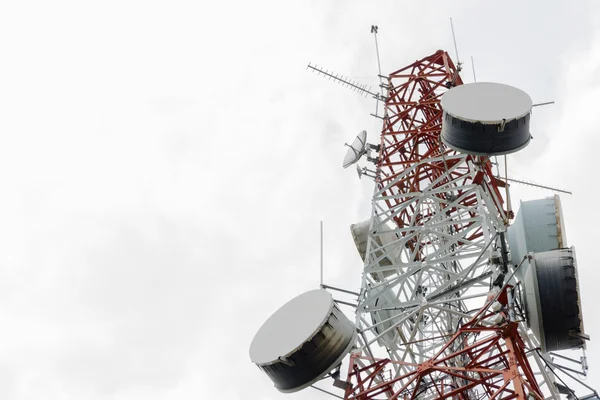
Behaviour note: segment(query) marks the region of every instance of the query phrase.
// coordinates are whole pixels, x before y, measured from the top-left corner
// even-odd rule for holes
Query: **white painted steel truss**
[[[479,169],[467,155],[457,154],[444,157],[457,162],[437,179],[418,192],[406,192],[395,196],[398,206],[389,207],[391,196],[386,196],[387,190],[405,176],[414,173],[423,166],[440,160],[427,158],[405,169],[392,180],[383,185],[376,183],[376,189],[372,199],[372,213],[369,230],[362,285],[356,313],[356,323],[359,330],[359,344],[363,353],[376,358],[388,358],[394,361],[419,364],[430,359],[439,352],[461,325],[472,318],[486,303],[493,282],[500,272],[500,266],[490,262],[491,251],[501,251],[500,234],[506,230],[506,216],[493,192],[485,183],[464,185],[465,179],[472,182]],[[539,378],[538,383],[549,396],[558,398],[553,378],[538,354],[534,351],[527,355]],[[390,380],[408,374],[412,366],[398,363],[388,377],[380,376],[380,380]],[[518,329],[527,346],[534,349],[537,345],[523,321]],[[411,210],[410,224],[400,228],[393,221],[405,210]],[[458,178],[450,173],[459,167],[472,172]],[[460,201],[470,196],[477,200],[467,205]],[[448,353],[459,349],[447,348]]]

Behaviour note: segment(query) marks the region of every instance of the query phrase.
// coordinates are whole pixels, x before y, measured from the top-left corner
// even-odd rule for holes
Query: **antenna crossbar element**
[[[366,84],[361,84],[346,77],[338,75],[318,67],[319,66],[314,66],[309,63],[306,67],[319,74],[321,74],[342,84],[366,96],[370,95],[377,99],[381,99],[382,96],[378,94],[371,91],[371,87]]]
[[[525,181],[519,180],[512,178],[504,178],[496,177],[499,179],[505,179],[510,182],[513,182],[544,189],[546,189],[558,192],[572,195],[572,192],[565,190],[547,186]]]
[[[553,101],[549,101],[547,102],[537,103],[532,105],[532,107],[537,107],[541,106],[550,105],[556,103]]]

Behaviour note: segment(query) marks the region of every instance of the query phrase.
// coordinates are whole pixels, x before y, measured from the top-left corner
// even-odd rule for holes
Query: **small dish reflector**
[[[355,163],[366,153],[366,139],[367,133],[364,129],[363,131],[359,133],[351,145],[345,144],[349,147],[343,161],[343,168],[346,168]]]

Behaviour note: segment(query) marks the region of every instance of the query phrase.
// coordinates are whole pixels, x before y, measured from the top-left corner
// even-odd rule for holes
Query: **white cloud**
[[[465,0],[451,6],[440,2],[425,15],[420,4],[337,2],[241,2],[210,4],[191,2],[105,2],[95,5],[64,1],[17,3],[7,6],[0,17],[3,85],[0,94],[2,145],[0,149],[0,240],[0,319],[3,325],[0,394],[4,399],[54,398],[59,399],[282,398],[266,378],[251,363],[247,354],[250,340],[263,321],[286,300],[318,284],[319,241],[318,220],[325,220],[325,282],[357,290],[361,266],[347,226],[368,217],[371,182],[357,180],[354,171],[342,170],[343,144],[364,128],[375,142],[381,123],[367,114],[374,111],[374,103],[304,70],[310,61],[376,87],[374,43],[368,31],[372,23],[378,23],[383,72],[389,72],[441,48],[452,49],[447,16],[454,16],[462,60],[475,53],[478,77],[523,85],[537,99],[560,98],[560,114],[539,129],[548,142],[548,157],[561,153],[593,172],[593,145],[586,165],[575,144],[556,144],[559,133],[572,129],[580,142],[593,143],[596,56],[588,55],[589,30],[599,28],[586,20],[583,3],[564,18],[561,5],[544,3],[545,20],[538,19],[539,5],[528,7],[513,36],[503,37],[505,23],[490,24],[489,15],[505,21],[521,3],[479,6]],[[553,159],[536,158],[535,150],[521,160],[526,175],[541,182],[573,187],[574,192],[595,194],[583,177],[572,179],[575,162],[557,168]],[[592,265],[594,244],[585,226],[594,210],[579,198],[564,203],[569,237],[577,245],[581,264]],[[548,56],[554,61],[575,55],[565,73],[562,64],[527,66]],[[328,398],[321,393],[305,391],[287,398]],[[513,39],[536,31],[535,44]],[[567,18],[556,33],[549,22]],[[592,287],[585,286],[587,304],[593,303]]]

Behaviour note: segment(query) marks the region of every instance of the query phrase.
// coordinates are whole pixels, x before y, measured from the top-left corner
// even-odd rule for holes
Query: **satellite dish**
[[[349,147],[343,161],[343,168],[346,168],[355,163],[367,152],[366,147],[367,144],[366,141],[367,132],[364,130],[359,133],[351,145],[345,144]]]

